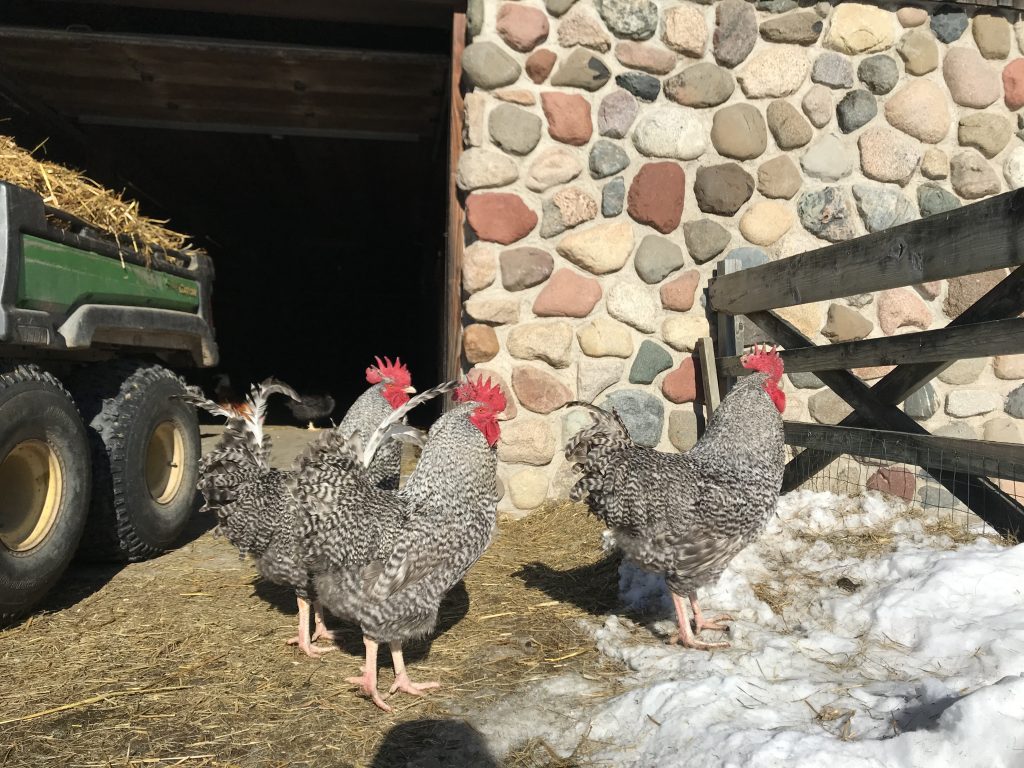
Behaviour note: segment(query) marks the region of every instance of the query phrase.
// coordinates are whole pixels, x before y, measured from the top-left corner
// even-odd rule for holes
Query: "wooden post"
[[[456,173],[462,150],[464,104],[460,85],[462,56],[465,47],[467,27],[465,12],[457,12],[452,15],[451,62],[449,93],[448,207],[444,313],[445,330],[442,348],[442,369],[446,380],[461,376],[461,347],[462,325],[461,279],[464,239],[463,231],[464,213],[456,185]],[[452,406],[452,394],[447,392],[444,396],[444,406],[446,410]]]
[[[698,340],[697,347],[699,355],[706,410],[706,418],[709,422],[714,411],[720,403],[720,394],[718,376],[713,343],[711,337],[702,337]]]
[[[716,309],[711,302],[709,297],[709,306],[716,319],[717,328],[711,330],[717,334],[717,351],[719,357],[728,357],[740,354],[742,350],[742,324],[737,322],[737,318],[730,314]],[[739,271],[742,267],[737,259],[724,259],[716,269],[716,277],[721,277]],[[736,377],[724,377],[717,373],[720,397],[726,396],[736,381]]]

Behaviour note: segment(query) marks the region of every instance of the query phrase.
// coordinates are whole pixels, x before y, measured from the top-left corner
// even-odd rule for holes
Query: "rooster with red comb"
[[[569,403],[590,409],[595,423],[568,440],[564,455],[582,474],[569,493],[573,500],[585,500],[591,511],[605,522],[626,558],[645,571],[664,574],[673,599],[679,626],[678,641],[686,647],[704,650],[729,646],[725,642],[707,642],[696,637],[704,630],[725,630],[725,615],[706,620],[698,604],[696,589],[715,583],[730,561],[761,533],[777,506],[785,460],[782,413],[785,408],[785,395],[779,387],[784,365],[776,349],[756,348],[742,358],[743,366],[752,372],[730,391],[713,414],[701,439],[688,453],[665,453],[635,444],[618,416],[586,403]],[[683,597],[688,598],[694,620],[692,630]]]

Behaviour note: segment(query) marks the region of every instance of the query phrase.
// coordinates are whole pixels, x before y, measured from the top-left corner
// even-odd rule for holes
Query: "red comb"
[[[453,398],[459,403],[476,402],[485,406],[495,413],[499,413],[505,410],[507,403],[505,396],[499,385],[487,377],[474,380],[467,379],[458,387]]]
[[[407,387],[411,385],[411,376],[406,366],[397,357],[393,363],[387,356],[383,361],[379,357],[375,357],[376,365],[366,368],[366,381],[372,384],[379,383],[384,380],[388,380],[394,385],[401,387]]]

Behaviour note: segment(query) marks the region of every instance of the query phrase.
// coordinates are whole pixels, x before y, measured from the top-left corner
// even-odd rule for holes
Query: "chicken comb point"
[[[500,385],[495,382],[489,376],[475,379],[467,379],[458,387],[453,398],[459,403],[474,402],[480,403],[496,413],[504,411],[507,405],[507,401]]]
[[[368,383],[376,384],[386,380],[392,384],[403,388],[411,385],[411,376],[406,366],[397,357],[393,363],[390,358],[386,357],[375,356],[376,365],[366,368],[366,379]]]

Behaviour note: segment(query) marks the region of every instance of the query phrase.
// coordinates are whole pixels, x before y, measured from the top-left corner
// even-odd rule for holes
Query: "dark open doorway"
[[[45,139],[48,158],[77,166],[102,183],[137,194],[147,215],[168,218],[174,228],[193,234],[215,261],[214,316],[223,370],[238,390],[256,378],[274,374],[304,392],[330,392],[343,408],[366,386],[361,373],[375,355],[402,356],[422,389],[442,379],[448,170],[448,105],[450,26],[454,3],[417,0],[386,1],[369,17],[364,3],[336,2],[248,3],[223,0],[56,0],[36,4],[13,0],[0,11],[0,85],[7,130],[28,147]]]

